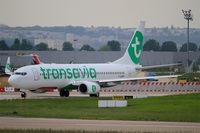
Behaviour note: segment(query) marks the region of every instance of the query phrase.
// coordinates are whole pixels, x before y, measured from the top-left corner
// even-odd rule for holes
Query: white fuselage
[[[97,96],[100,90],[101,84],[105,84],[111,82],[118,82],[134,80],[145,79],[144,77],[136,78],[135,77],[137,73],[136,70],[140,70],[141,66],[139,64],[143,41],[143,32],[145,23],[141,21],[139,26],[134,33],[126,50],[123,56],[115,61],[111,63],[99,64],[44,64],[26,66],[18,69],[11,76],[8,81],[13,87],[17,88],[30,90],[32,91],[41,90],[42,93],[47,88],[55,88],[60,90],[60,96],[69,96],[69,91],[72,87],[79,88],[80,92],[93,95],[94,94]]]
[[[72,83],[72,82],[81,81],[88,81],[97,82],[101,80],[112,79],[118,79],[129,78],[134,76],[136,71],[134,65],[129,65],[115,64],[110,63],[106,64],[47,64],[33,65],[27,66],[17,69],[14,73],[9,79],[9,83],[16,88],[31,90],[35,90],[40,88],[44,88],[53,87],[59,89],[64,87]]]

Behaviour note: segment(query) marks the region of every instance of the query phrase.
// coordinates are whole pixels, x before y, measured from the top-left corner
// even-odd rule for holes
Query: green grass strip
[[[200,94],[186,94],[184,95],[177,95],[157,97],[151,97],[140,99],[128,99],[128,107],[120,108],[98,108],[98,100],[111,99],[109,98],[99,98],[77,97],[62,98],[48,99],[28,99],[22,100],[24,99],[12,100],[0,100],[0,116],[27,117],[57,118],[76,119],[81,119],[114,120],[125,120],[148,121],[166,121],[189,122],[200,122]]]

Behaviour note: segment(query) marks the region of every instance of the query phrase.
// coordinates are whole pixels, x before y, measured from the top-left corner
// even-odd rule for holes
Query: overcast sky
[[[5,24],[11,26],[32,26],[36,25],[45,26],[64,26],[68,25],[79,26],[85,26],[90,27],[91,25],[96,26],[110,26],[128,28],[137,27],[140,20],[146,20],[146,27],[164,27],[173,25],[176,27],[186,27],[186,22],[183,18],[182,9],[191,9],[194,16],[194,21],[190,25],[191,27],[196,28],[200,28],[200,0],[0,0],[0,24]]]

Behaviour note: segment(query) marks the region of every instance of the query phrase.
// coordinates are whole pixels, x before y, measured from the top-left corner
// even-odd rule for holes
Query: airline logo
[[[11,69],[10,64],[6,64],[6,69],[10,71],[11,71]]]
[[[128,49],[128,52],[131,59],[134,64],[139,64],[141,52],[142,51],[143,37],[142,33],[138,31],[136,31],[136,32],[133,39],[132,39]]]
[[[40,72],[42,73],[43,77],[44,80],[53,79],[82,79],[80,78],[89,79],[87,78],[95,79],[97,75],[96,73],[96,69],[91,67],[92,68],[89,68],[85,66],[81,67],[69,68],[66,67],[65,69],[63,68],[48,68],[40,67]]]
[[[96,86],[94,85],[92,85],[92,91],[95,92],[96,92]]]

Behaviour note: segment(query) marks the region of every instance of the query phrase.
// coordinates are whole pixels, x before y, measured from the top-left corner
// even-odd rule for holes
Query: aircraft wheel
[[[67,90],[61,90],[60,92],[60,96],[63,97],[68,97],[69,95],[69,91]]]
[[[69,91],[67,89],[64,94],[66,94],[63,96],[68,97],[69,97]]]
[[[59,93],[61,97],[64,97],[64,91],[61,90]]]
[[[27,94],[24,92],[21,93],[21,98],[26,98]]]
[[[99,93],[95,94],[90,94],[90,97],[99,97]]]

